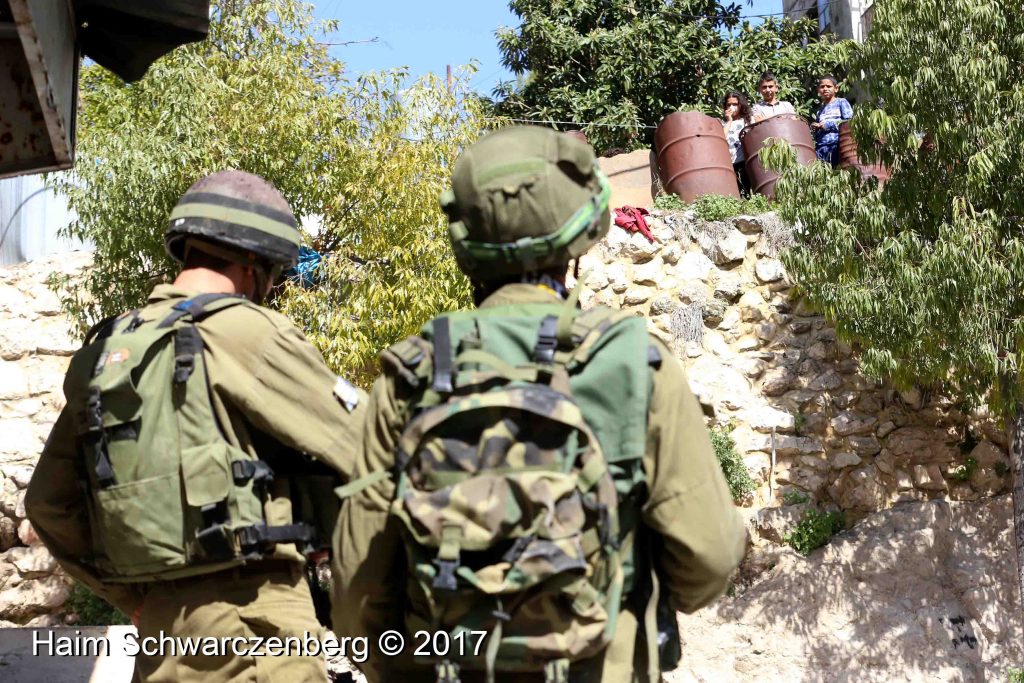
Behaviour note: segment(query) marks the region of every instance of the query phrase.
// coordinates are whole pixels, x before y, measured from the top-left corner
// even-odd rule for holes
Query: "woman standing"
[[[742,195],[746,198],[750,193],[750,186],[745,167],[745,157],[740,140],[740,134],[744,127],[753,123],[753,115],[747,98],[741,93],[734,90],[727,93],[722,102],[724,120],[723,125],[730,152],[732,163]]]
[[[844,98],[837,97],[837,80],[831,76],[824,76],[819,79],[818,94],[819,98],[822,103],[811,126],[815,140],[816,154],[818,159],[831,164],[834,169],[840,161],[839,148],[839,125],[843,122],[852,119],[853,115],[852,105]]]

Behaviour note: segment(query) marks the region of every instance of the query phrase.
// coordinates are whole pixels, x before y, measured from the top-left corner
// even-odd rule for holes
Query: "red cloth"
[[[615,216],[614,220],[615,224],[631,232],[638,232],[648,239],[649,242],[655,242],[655,238],[651,232],[644,217],[650,214],[646,209],[629,206],[624,206],[615,210]]]

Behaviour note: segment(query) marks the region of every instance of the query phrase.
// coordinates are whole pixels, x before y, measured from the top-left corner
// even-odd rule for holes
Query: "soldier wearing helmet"
[[[358,391],[330,372],[317,351],[287,318],[260,305],[282,270],[295,262],[300,240],[295,218],[283,196],[263,178],[239,171],[221,171],[195,182],[174,208],[165,237],[167,251],[182,267],[173,283],[157,285],[143,307],[98,323],[72,361],[65,383],[67,404],[54,426],[27,492],[26,507],[35,531],[69,574],[132,618],[140,638],[244,639],[245,647],[259,639],[317,636],[319,628],[304,571],[306,555],[326,545],[337,508],[332,491],[351,472],[365,404]],[[287,656],[255,656],[240,648],[192,653],[153,645],[141,648],[135,659],[137,677],[142,681],[327,680],[324,658],[292,647]]]
[[[374,652],[362,667],[370,683],[395,680],[595,682],[656,681],[679,661],[675,611],[693,612],[721,595],[745,551],[746,533],[710,444],[700,406],[690,391],[680,361],[633,315],[599,307],[580,312],[565,286],[567,267],[608,233],[610,191],[588,144],[537,127],[508,127],[489,134],[467,149],[452,169],[452,190],[442,196],[455,256],[474,286],[477,310],[443,315],[382,355],[383,373],[371,392],[363,448],[351,483],[338,493],[346,497],[334,539],[334,626],[339,635],[368,636],[372,644],[389,629],[404,634],[408,645],[399,657]],[[510,477],[508,462],[524,462],[555,443],[540,430],[519,429],[512,410],[497,413],[501,421],[481,446],[435,411],[457,411],[473,405],[511,405],[496,396],[527,383],[569,394],[600,443],[618,498],[614,526],[602,523],[599,543],[586,533],[538,542],[536,532],[505,543],[480,542],[481,529],[514,530],[520,526],[524,499],[544,492],[523,485],[516,496],[496,499],[499,484],[455,495],[450,486],[486,470],[492,483]],[[578,591],[576,599],[532,609],[547,590],[555,593],[582,577],[597,588]],[[616,564],[592,564],[600,546],[623,565],[622,582],[598,576]],[[589,462],[578,474],[579,491],[593,490],[604,468]],[[417,629],[448,632],[448,638],[434,638],[413,657]],[[581,547],[591,565],[586,571],[570,562],[568,548]],[[458,646],[481,630],[487,634],[474,653]],[[475,612],[476,597],[499,607]],[[447,641],[454,653],[436,653],[434,643]],[[434,518],[442,520],[439,540],[430,529]],[[603,636],[588,629],[586,618],[604,628]],[[561,520],[560,502],[546,509]],[[432,428],[439,438],[416,441]],[[607,508],[584,501],[583,509]],[[485,459],[500,463],[488,471]]]

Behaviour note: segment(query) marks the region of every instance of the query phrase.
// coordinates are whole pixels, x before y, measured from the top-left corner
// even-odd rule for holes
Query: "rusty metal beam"
[[[70,168],[73,162],[78,56],[74,38],[74,14],[68,0],[0,0],[0,17],[13,19],[15,33],[0,29],[0,93],[5,94],[0,99],[0,177],[23,173]]]

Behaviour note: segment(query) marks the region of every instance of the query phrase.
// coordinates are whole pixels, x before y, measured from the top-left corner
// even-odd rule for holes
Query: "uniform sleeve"
[[[391,629],[403,630],[403,606],[405,561],[399,529],[394,519],[389,519],[388,510],[395,491],[395,484],[389,477],[347,499],[343,504],[334,537],[334,565],[333,625],[339,636],[369,636],[372,644],[383,631]],[[392,469],[397,438],[402,425],[393,391],[394,379],[386,374],[378,379],[370,397],[364,429],[362,452],[356,463],[354,479]],[[370,682],[390,679],[385,673],[389,661],[371,647],[369,661],[360,665]]]
[[[724,591],[729,577],[745,553],[747,534],[740,514],[735,508],[722,471],[712,449],[699,404],[689,388],[682,366],[668,349],[661,345],[663,364],[655,373],[649,421],[649,447],[646,462],[650,494],[643,511],[643,519],[648,528],[660,536],[664,550],[656,560],[673,609],[690,613],[709,603]]]
[[[357,403],[350,412],[335,393],[338,378],[328,368],[316,348],[309,343],[298,329],[289,324],[279,327],[267,338],[253,368],[237,368],[237,373],[249,380],[233,385],[243,388],[239,395],[233,397],[253,425],[290,448],[305,453],[333,467],[346,477],[351,474],[361,434],[361,423],[365,416],[366,392],[344,385],[357,396]]]
[[[75,446],[73,420],[66,407],[59,416],[37,465],[27,491],[25,501],[27,515],[37,535],[67,573],[85,585],[93,592],[130,616],[141,602],[141,596],[129,586],[101,583],[97,572],[84,561],[93,553],[90,524],[87,514],[85,495],[80,485]]]

